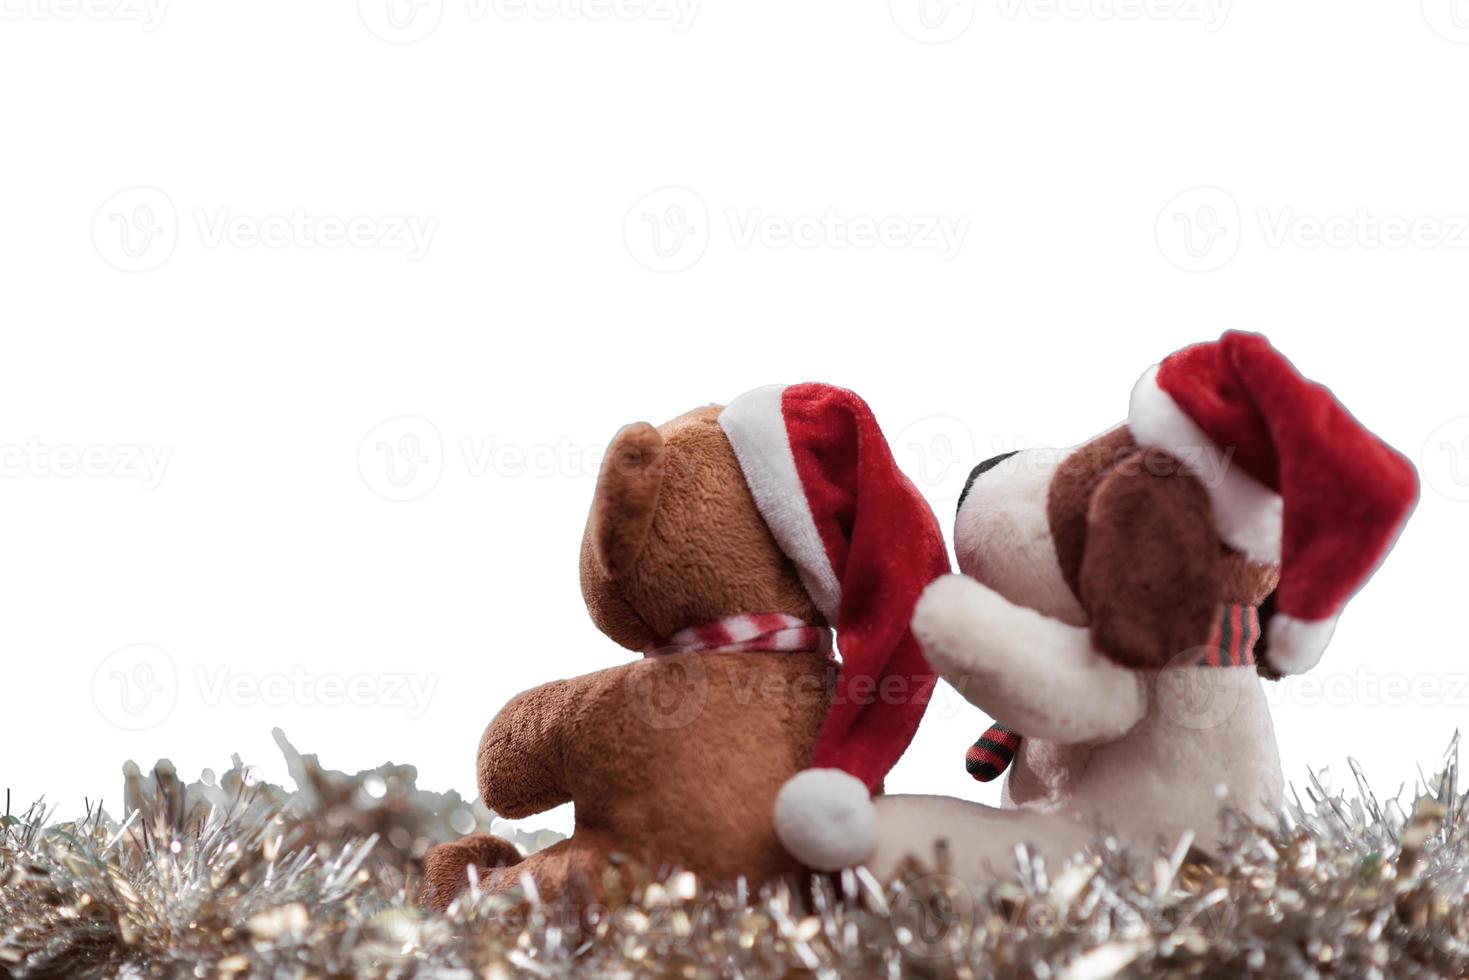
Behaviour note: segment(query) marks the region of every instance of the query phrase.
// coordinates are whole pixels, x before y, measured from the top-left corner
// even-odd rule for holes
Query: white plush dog
[[[1018,743],[1001,810],[933,795],[878,797],[872,868],[889,875],[909,854],[927,858],[940,838],[949,842],[956,873],[972,877],[1007,864],[1022,841],[1062,858],[1085,846],[1103,826],[1143,845],[1190,835],[1206,850],[1216,842],[1224,806],[1260,821],[1273,820],[1282,798],[1282,774],[1262,680],[1309,669],[1319,660],[1343,605],[1390,548],[1418,496],[1413,466],[1356,423],[1325,389],[1303,379],[1262,337],[1231,332],[1217,342],[1187,347],[1148,372],[1134,390],[1128,422],[1071,451],[1027,450],[977,466],[959,506],[954,539],[962,572],[931,584],[918,605],[912,626],[935,670],[999,723],[969,753],[970,770],[982,779],[1003,771]]]

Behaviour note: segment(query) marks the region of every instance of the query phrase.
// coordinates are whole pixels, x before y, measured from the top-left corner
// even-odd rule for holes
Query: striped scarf
[[[1222,668],[1253,667],[1256,662],[1253,651],[1261,631],[1257,607],[1232,603],[1223,605],[1211,629],[1211,633],[1193,666]],[[1007,769],[1019,748],[1022,735],[995,723],[966,752],[966,769],[974,779],[984,782],[992,781]]]
[[[735,616],[700,626],[683,629],[645,651],[646,656],[659,656],[697,652],[740,652],[753,651],[830,653],[832,649],[832,633],[827,627],[813,625],[783,613],[760,613]]]

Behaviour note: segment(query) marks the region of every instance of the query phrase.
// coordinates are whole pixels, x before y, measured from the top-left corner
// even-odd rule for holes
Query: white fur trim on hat
[[[812,515],[794,460],[782,407],[786,385],[773,385],[755,389],[735,399],[720,413],[719,422],[731,444],[757,507],[783,553],[792,560],[812,601],[829,623],[836,624],[841,602],[840,585]]]
[[[1131,395],[1128,426],[1138,444],[1168,451],[1204,484],[1210,496],[1220,538],[1255,562],[1279,564],[1281,554],[1283,503],[1280,495],[1248,474],[1229,458],[1220,456],[1220,448],[1157,383],[1159,365],[1154,365],[1138,382]]]
[[[861,864],[870,859],[876,846],[876,811],[866,784],[845,771],[827,768],[803,770],[787,781],[778,794],[775,805],[775,825],[778,838],[789,852],[806,866],[819,871],[835,871]]]
[[[1284,676],[1306,673],[1319,662],[1335,630],[1338,617],[1334,616],[1323,620],[1304,620],[1285,614],[1278,613],[1271,617],[1267,629],[1265,657],[1268,664]]]

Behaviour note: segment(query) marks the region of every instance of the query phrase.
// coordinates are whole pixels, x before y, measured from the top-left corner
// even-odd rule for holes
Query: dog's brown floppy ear
[[[1222,584],[1218,568],[1221,549],[1206,488],[1169,455],[1145,450],[1123,461],[1098,486],[1089,505],[1086,543],[1080,574],[1080,599],[1089,612],[1093,645],[1121,664],[1140,669],[1161,668],[1185,651],[1206,643],[1221,600]]]
[[[589,542],[597,562],[611,579],[619,579],[631,570],[643,548],[652,523],[666,464],[665,444],[657,429],[646,423],[636,423],[625,427],[615,436],[602,463],[589,520]]]

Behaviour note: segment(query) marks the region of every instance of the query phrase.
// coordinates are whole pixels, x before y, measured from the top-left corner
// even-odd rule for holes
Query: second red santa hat
[[[908,626],[919,595],[930,582],[949,571],[946,546],[931,508],[897,465],[869,407],[853,392],[820,383],[760,388],[735,399],[719,416],[760,512],[783,552],[792,560],[815,605],[835,631],[841,662],[833,697],[815,746],[812,766],[791,779],[778,795],[774,819],[779,837],[790,852],[810,867],[831,871],[868,859],[875,839],[875,814],[869,799],[910,742],[927,707],[936,680]]]
[[[1345,603],[1368,579],[1392,545],[1418,499],[1418,480],[1410,462],[1358,423],[1325,387],[1307,380],[1260,335],[1230,331],[1217,341],[1194,345],[1174,353],[1146,373],[1133,390],[1128,425],[1137,443],[1166,450],[1192,469],[1208,489],[1220,538],[1252,560],[1281,566],[1275,613],[1267,627],[1265,660],[1278,674],[1300,674],[1318,663]]]

